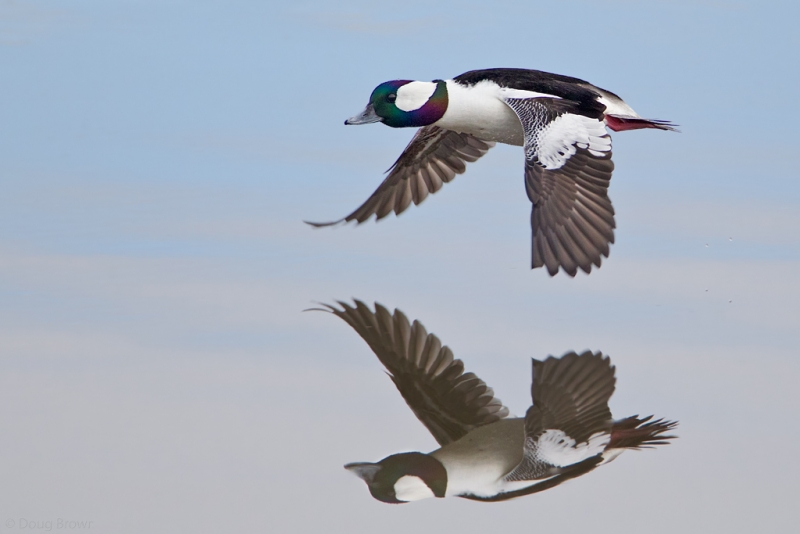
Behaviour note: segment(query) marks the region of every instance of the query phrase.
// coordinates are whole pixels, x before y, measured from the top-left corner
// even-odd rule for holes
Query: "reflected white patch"
[[[603,458],[601,465],[611,462],[624,452],[624,449],[620,448],[613,449],[609,449],[604,451],[602,456]]]
[[[416,476],[407,475],[398,479],[394,486],[396,499],[408,502],[435,497],[434,493],[425,483],[422,479]]]
[[[603,432],[592,434],[587,441],[576,445],[575,440],[561,430],[553,429],[547,429],[537,441],[537,459],[541,460],[558,467],[566,467],[603,453],[610,440],[610,434]]]
[[[400,87],[397,91],[397,98],[395,102],[396,107],[401,110],[407,112],[419,109],[424,106],[436,90],[437,84],[430,82],[414,81]]]
[[[576,148],[587,149],[593,155],[599,157],[611,150],[611,140],[606,130],[604,122],[579,115],[568,113],[560,116],[550,123],[544,126],[536,135],[536,140],[531,147],[536,149],[535,154],[526,154],[529,160],[536,156],[541,164],[547,169],[557,169],[563,166],[569,158],[576,153]]]
[[[474,448],[444,451],[438,458],[445,467],[447,474],[446,496],[452,496],[470,494],[481,496],[492,496],[501,491],[507,491],[506,484],[503,478],[509,469],[509,462],[503,458],[503,453],[492,454],[492,447],[483,448],[477,444]],[[527,480],[525,484],[531,484]]]

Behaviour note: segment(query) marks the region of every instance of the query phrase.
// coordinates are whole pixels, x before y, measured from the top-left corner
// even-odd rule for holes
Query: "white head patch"
[[[407,112],[419,109],[426,103],[436,90],[437,84],[432,82],[414,81],[400,87],[397,91],[397,98],[395,102],[396,107],[401,110]]]
[[[416,476],[406,475],[397,480],[394,486],[396,498],[399,500],[408,502],[435,497],[433,492],[422,479]]]

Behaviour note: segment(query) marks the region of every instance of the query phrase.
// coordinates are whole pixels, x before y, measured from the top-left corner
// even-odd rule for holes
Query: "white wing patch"
[[[535,142],[530,144],[530,148],[526,147],[526,156],[530,161],[536,156],[543,167],[549,170],[557,169],[563,166],[569,158],[576,153],[576,148],[587,149],[593,155],[599,157],[611,150],[611,140],[602,121],[575,114],[565,113],[544,126],[535,133]],[[528,155],[528,150],[536,152]]]
[[[396,107],[401,110],[407,112],[419,109],[426,103],[436,90],[437,84],[432,82],[412,81],[398,88],[397,93],[397,98],[395,102]]]
[[[536,459],[558,467],[564,467],[572,465],[602,453],[610,441],[610,434],[606,432],[598,432],[591,435],[587,441],[576,445],[575,440],[561,430],[553,429],[547,429],[539,438],[536,443]]]
[[[509,88],[504,87],[499,89],[499,94],[502,99],[520,99],[543,98],[561,99],[561,97],[545,93]]]

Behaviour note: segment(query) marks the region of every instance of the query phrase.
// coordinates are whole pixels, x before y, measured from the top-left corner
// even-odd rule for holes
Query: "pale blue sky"
[[[5,520],[93,520],[92,532],[399,532],[516,530],[618,532],[787,532],[796,528],[798,409],[800,318],[800,161],[793,137],[800,117],[797,2],[705,1],[360,2],[120,1],[31,2],[0,0],[0,415],[0,532],[17,532]],[[350,296],[399,308],[434,332],[519,415],[529,404],[529,358],[589,348],[610,354],[617,367],[618,389],[610,404],[615,417],[651,413],[680,421],[679,440],[669,447],[625,455],[597,472],[542,494],[494,506],[451,498],[393,507],[376,502],[342,464],[375,460],[402,450],[430,451],[436,444],[408,410],[366,345],[339,319],[302,309]],[[375,84],[397,78],[429,80],[488,66],[534,68],[580,77],[619,94],[642,115],[680,123],[682,133],[646,131],[613,134],[616,168],[609,192],[617,212],[617,242],[600,270],[572,279],[529,270],[529,203],[523,192],[521,149],[500,145],[425,204],[376,224],[313,231],[301,221],[341,218],[368,197],[413,133],[381,126],[345,127],[342,120],[362,110]]]

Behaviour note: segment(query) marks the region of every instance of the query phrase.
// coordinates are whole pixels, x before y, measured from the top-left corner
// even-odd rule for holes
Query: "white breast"
[[[448,476],[446,496],[454,496],[468,494],[480,496],[492,496],[504,491],[509,491],[530,485],[530,481],[508,483],[502,479],[522,460],[524,436],[524,418],[509,418],[476,429],[466,436],[430,454],[436,458],[444,465]]]
[[[435,125],[450,130],[473,135],[482,139],[514,145],[522,146],[524,138],[521,124],[515,113],[501,100],[501,88],[493,82],[486,81],[478,83],[472,86],[465,86],[448,79],[447,83],[448,97],[448,105],[444,115]]]

